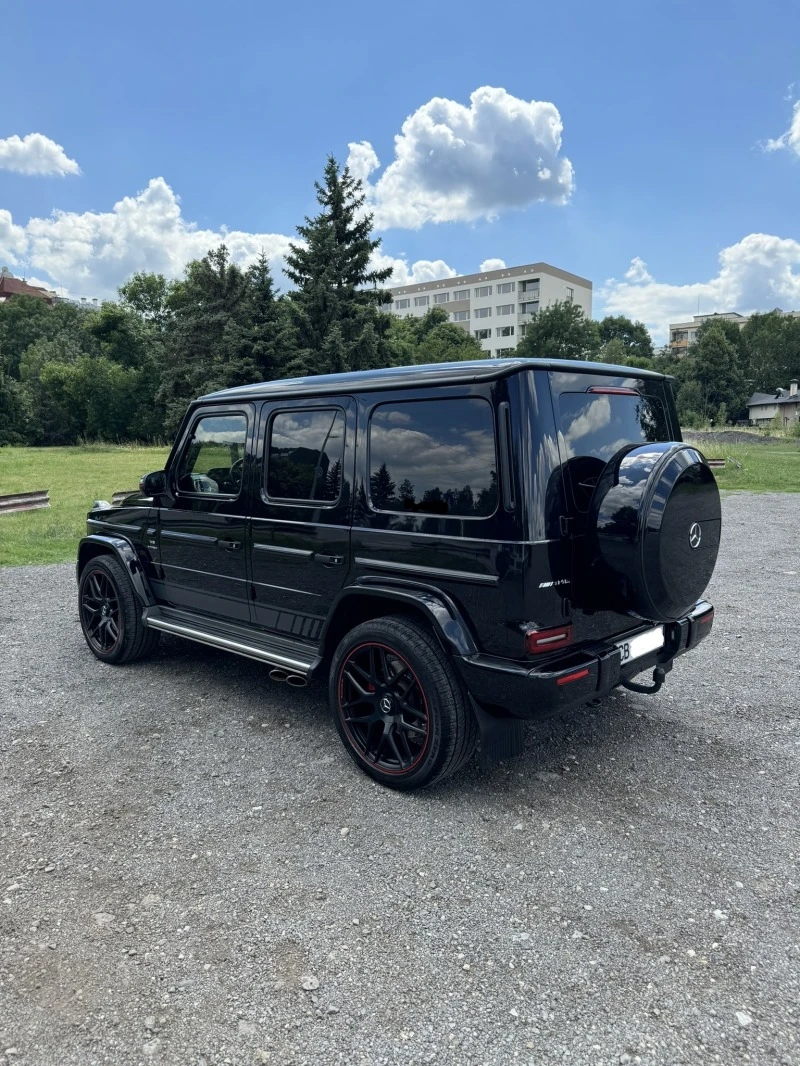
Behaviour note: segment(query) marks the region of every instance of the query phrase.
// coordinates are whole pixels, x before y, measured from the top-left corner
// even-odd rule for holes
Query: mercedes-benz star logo
[[[689,542],[692,549],[696,549],[700,546],[702,538],[702,531],[699,523],[696,522],[691,525],[689,532]]]
[[[390,696],[387,695],[381,698],[380,705],[381,709],[385,714],[389,714],[392,709],[392,700]]]

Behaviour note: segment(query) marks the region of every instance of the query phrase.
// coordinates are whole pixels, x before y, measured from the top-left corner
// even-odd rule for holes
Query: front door
[[[259,626],[280,635],[316,642],[332,602],[345,581],[350,565],[350,534],[355,432],[355,402],[349,397],[327,397],[316,399],[265,403],[262,409],[257,442],[258,462],[253,464],[250,577],[252,582],[253,621]]]
[[[160,580],[154,583],[157,598],[167,605],[242,623],[250,622],[248,598],[246,532],[248,506],[246,490],[247,443],[254,431],[254,408],[250,404],[201,409],[193,414],[168,470],[168,489],[158,513],[158,569]]]

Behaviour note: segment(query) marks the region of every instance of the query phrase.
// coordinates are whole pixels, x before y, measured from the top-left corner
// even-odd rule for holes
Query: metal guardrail
[[[137,490],[132,489],[128,490],[114,493],[111,500],[112,505],[116,506],[120,504],[128,495],[130,495]]]
[[[31,492],[0,495],[0,515],[46,508],[50,508],[49,489]]]
[[[724,468],[726,464],[726,459],[707,459],[706,461],[708,466],[712,468]]]

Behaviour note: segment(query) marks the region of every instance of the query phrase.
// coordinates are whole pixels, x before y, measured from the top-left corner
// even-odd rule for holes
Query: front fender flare
[[[78,581],[83,570],[90,559],[98,555],[113,554],[125,569],[130,578],[135,593],[144,607],[154,606],[156,603],[140,557],[131,541],[121,535],[89,534],[81,539],[78,550],[78,558],[76,568],[76,577]]]

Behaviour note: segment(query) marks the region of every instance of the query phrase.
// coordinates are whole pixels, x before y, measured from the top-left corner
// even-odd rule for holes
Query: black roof
[[[201,400],[238,399],[305,394],[321,394],[419,386],[467,384],[496,380],[523,369],[541,369],[573,373],[578,372],[606,374],[631,378],[665,379],[667,375],[642,369],[586,361],[508,358],[476,360],[448,363],[402,366],[362,371],[284,379],[236,387],[204,395]]]

